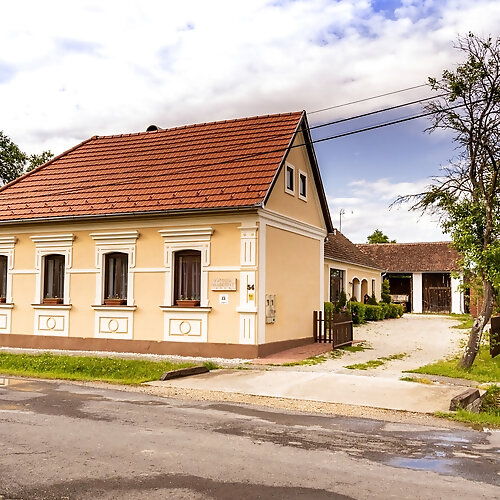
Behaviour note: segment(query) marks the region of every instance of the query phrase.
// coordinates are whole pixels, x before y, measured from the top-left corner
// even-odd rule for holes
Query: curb
[[[208,373],[209,369],[204,366],[197,366],[190,368],[186,368],[164,372],[160,378],[161,381],[163,381],[195,375],[199,374]]]

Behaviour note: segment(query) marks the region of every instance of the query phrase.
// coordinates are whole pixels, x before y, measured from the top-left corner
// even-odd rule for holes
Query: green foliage
[[[153,380],[158,380],[165,371],[195,366],[195,363],[156,362],[147,360],[126,359],[103,357],[55,355],[50,353],[36,354],[13,354],[0,352],[0,374],[56,379],[81,380],[96,380],[114,383],[127,384],[136,384]]]
[[[372,305],[378,305],[378,303],[376,299],[375,294],[371,294],[373,295],[368,299],[367,304]]]
[[[365,304],[365,320],[368,321],[378,321],[384,319],[383,315],[383,311],[381,307],[377,305],[367,304]]]
[[[491,358],[488,347],[483,344],[480,348],[474,364],[471,368],[459,368],[458,364],[459,358],[457,357],[446,360],[442,360],[432,364],[421,367],[410,372],[417,373],[445,376],[455,378],[460,378],[482,382],[500,382],[500,355],[495,358]]]
[[[350,302],[350,308],[352,315],[353,324],[363,324],[365,321],[365,314],[366,308],[365,304],[359,302],[351,301]]]
[[[371,244],[390,243],[396,243],[396,240],[390,240],[388,236],[384,234],[381,230],[377,229],[372,233],[372,234],[367,237],[367,243]]]
[[[324,302],[324,310],[325,314],[329,314],[333,312],[334,310],[334,304],[331,302]]]
[[[381,308],[382,319],[386,319],[390,316],[388,316],[389,312],[389,304],[388,304],[384,302],[380,302],[380,304],[379,304]]]
[[[373,368],[377,368],[377,367],[385,364],[390,361],[395,360],[399,360],[404,359],[407,355],[407,353],[399,353],[395,354],[385,357],[380,357],[374,360],[370,360],[364,363],[359,363],[350,365],[344,367],[348,369],[352,369],[367,370]]]
[[[384,279],[382,282],[381,287],[381,301],[387,304],[391,303],[390,287],[390,283],[388,279]]]
[[[51,159],[54,155],[49,151],[45,151],[38,155],[34,154],[30,156],[20,150],[20,148],[8,137],[0,130],[0,182],[5,184],[10,182],[27,172]]]
[[[397,318],[401,317],[404,313],[404,307],[400,304],[396,304],[390,303],[392,304],[387,304],[387,310],[386,317],[389,318]]]

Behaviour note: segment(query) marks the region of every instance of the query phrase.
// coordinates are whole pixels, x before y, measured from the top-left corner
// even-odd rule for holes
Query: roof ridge
[[[212,125],[230,123],[241,122],[259,119],[268,118],[284,117],[287,116],[301,115],[304,111],[295,111],[291,112],[262,115],[258,115],[247,117],[239,118],[196,123],[173,127],[167,128],[160,128],[157,130],[126,133],[106,135],[98,135],[91,137],[97,139],[114,138],[147,135],[170,132],[173,131]]]
[[[454,243],[451,240],[447,241],[443,241],[421,242],[407,242],[385,243],[357,243],[354,245],[361,246],[379,246],[377,247],[386,246],[409,245],[413,245],[436,244],[450,244]]]

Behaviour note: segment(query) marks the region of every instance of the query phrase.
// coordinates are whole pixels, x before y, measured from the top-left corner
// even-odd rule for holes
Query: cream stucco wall
[[[329,283],[330,270],[331,268],[345,271],[345,277],[344,290],[349,300],[352,296],[352,283],[355,278],[359,279],[361,289],[361,283],[363,280],[367,280],[368,293],[371,297],[372,289],[372,279],[375,279],[375,295],[378,301],[380,300],[381,290],[381,272],[374,269],[358,265],[337,261],[331,259],[325,258],[324,273],[325,301],[328,301],[330,296]],[[359,300],[363,300],[363,297],[355,297]]]
[[[36,246],[30,236],[71,234],[75,237],[71,244],[72,266],[66,269],[68,275],[64,286],[69,288],[69,336],[87,338],[95,336],[96,312],[92,306],[96,304],[98,270],[96,266],[96,243],[90,234],[104,232],[115,233],[137,231],[138,237],[135,243],[135,266],[129,272],[129,286],[133,287],[133,304],[129,304],[133,319],[132,339],[164,341],[164,311],[159,306],[171,306],[165,302],[166,277],[164,239],[159,231],[165,229],[180,229],[192,227],[212,228],[213,232],[210,238],[210,260],[207,270],[207,281],[208,305],[212,309],[207,313],[208,342],[239,343],[240,316],[236,309],[240,302],[240,225],[255,226],[257,218],[255,213],[218,217],[198,217],[178,219],[134,219],[109,222],[105,220],[90,222],[30,224],[14,226],[5,226],[0,229],[0,236],[15,236],[14,255],[14,268],[12,272],[12,311],[11,334],[34,334],[36,285]],[[236,279],[237,291],[212,291],[210,285],[213,279]],[[228,295],[228,304],[219,304],[219,296],[222,292]]]
[[[313,311],[321,307],[320,296],[321,271],[320,250],[323,240],[315,239],[270,226],[266,230],[266,294],[276,294],[276,320],[274,324],[266,324],[266,342],[313,337]]]
[[[323,229],[326,227],[319,200],[318,194],[313,177],[311,165],[305,147],[297,147],[290,150],[285,162],[279,173],[277,180],[266,204],[265,208],[272,211],[312,225]],[[287,163],[292,165],[295,169],[295,191],[293,195],[285,191],[285,166]],[[299,184],[299,170],[304,171],[307,175],[307,200],[300,199],[298,194]],[[293,143],[295,145],[304,143],[303,134],[299,133]]]

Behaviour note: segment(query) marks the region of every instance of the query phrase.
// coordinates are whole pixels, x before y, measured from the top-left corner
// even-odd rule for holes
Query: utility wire
[[[350,105],[356,104],[383,97],[396,94],[424,87],[426,87],[430,84],[422,84],[420,85],[414,86],[386,93],[381,94],[374,96],[353,101],[342,104],[332,106],[308,112],[308,114],[313,114],[323,112],[329,110],[336,109]]]
[[[406,122],[435,114],[438,111],[431,111],[398,119],[359,129],[314,140],[307,142],[271,150],[249,153],[222,161],[207,163],[203,163],[201,166],[205,169],[209,167],[242,162],[256,157],[281,153],[283,154],[288,150],[296,148],[340,138]],[[178,174],[185,174],[199,171],[200,165],[195,165],[182,168],[177,168],[162,172],[158,172],[151,175],[131,177],[123,180],[100,184],[91,188],[93,190],[99,190],[103,187],[119,186],[122,187],[127,184],[154,178],[156,182],[159,178],[167,176],[173,178]],[[41,193],[36,197],[55,196],[59,194],[72,194],[90,188],[86,186],[80,186],[70,189],[66,188],[45,193]],[[449,110],[462,108],[465,104],[458,104],[448,108]],[[145,169],[136,169],[134,173],[150,170],[147,168]],[[103,175],[108,175],[110,172],[108,168]],[[228,171],[234,167],[229,166]]]

